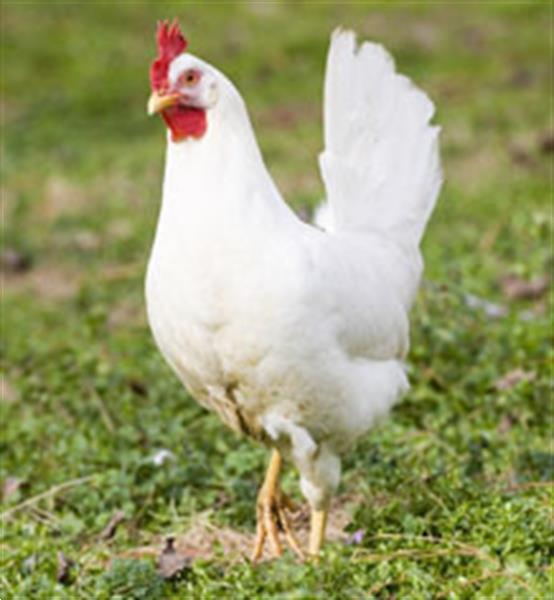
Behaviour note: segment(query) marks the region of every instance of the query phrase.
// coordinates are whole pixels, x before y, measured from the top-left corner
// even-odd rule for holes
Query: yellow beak
[[[165,109],[176,104],[179,99],[179,94],[173,94],[161,95],[157,92],[154,91],[151,95],[148,101],[147,106],[147,114],[150,115],[156,114]]]

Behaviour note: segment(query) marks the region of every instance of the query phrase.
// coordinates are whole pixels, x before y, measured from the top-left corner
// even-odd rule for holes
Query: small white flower
[[[154,465],[158,466],[162,466],[166,460],[174,460],[175,456],[172,452],[166,449],[161,449],[152,456],[150,460]]]

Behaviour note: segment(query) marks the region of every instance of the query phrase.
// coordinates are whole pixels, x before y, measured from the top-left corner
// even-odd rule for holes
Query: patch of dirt
[[[258,115],[258,119],[261,125],[277,129],[291,129],[303,121],[319,122],[321,117],[320,112],[321,110],[318,104],[312,103],[296,103],[292,104],[281,104],[280,106],[272,107],[263,111]]]
[[[76,295],[80,287],[82,274],[76,271],[67,269],[63,269],[45,265],[45,266],[31,270],[23,274],[13,275],[6,274],[2,276],[0,283],[2,290],[6,291],[32,293],[44,299],[58,301],[71,299]]]
[[[535,166],[536,162],[533,157],[524,147],[514,144],[509,146],[509,150],[510,156],[514,164],[524,167],[530,168]]]
[[[449,176],[450,180],[464,189],[467,193],[472,194],[482,185],[483,179],[489,180],[494,178],[495,174],[501,172],[505,161],[505,157],[500,155],[495,149],[483,144],[482,146],[451,161],[451,167],[449,171]]]
[[[115,198],[133,208],[142,209],[150,198],[143,193],[148,184],[143,182],[139,185],[128,177],[119,173],[103,173],[103,175],[88,181],[74,181],[62,174],[55,174],[40,182],[29,192],[39,196],[34,209],[28,219],[35,225],[44,226],[53,224],[61,218],[68,217],[74,218],[83,215],[89,215],[99,210],[104,210]],[[113,233],[115,237],[124,238],[133,230],[120,219],[113,226]],[[107,225],[108,235],[112,233]],[[107,190],[111,191],[109,195],[105,194]],[[8,204],[13,205],[13,198]]]
[[[461,38],[465,47],[476,54],[482,54],[487,50],[488,42],[488,35],[484,27],[466,26],[461,30]]]
[[[52,222],[61,216],[80,213],[88,205],[87,196],[83,188],[58,175],[53,175],[47,179],[45,184],[43,198],[42,202],[37,207],[41,218],[49,222]]]
[[[19,395],[10,382],[4,375],[0,375],[0,399],[3,403],[8,404],[13,404],[19,400]]]
[[[544,133],[540,138],[538,143],[541,153],[546,154],[550,154],[554,152],[554,134],[550,133]]]
[[[502,277],[500,281],[501,288],[504,296],[510,300],[530,300],[539,299],[547,292],[550,285],[550,281],[549,277],[545,275],[537,277],[531,280],[527,280],[513,274],[509,274]]]
[[[113,220],[107,225],[106,230],[107,235],[109,239],[124,240],[128,239],[132,236],[133,232],[133,225],[130,219],[123,219],[122,218]]]
[[[518,88],[524,89],[529,87],[535,82],[536,78],[536,73],[528,68],[522,67],[518,67],[513,70],[508,81],[509,85]]]
[[[106,264],[102,269],[101,277],[105,282],[121,281],[130,279],[137,276],[137,274],[143,274],[144,270],[144,267],[142,263],[134,262],[136,263],[118,263]]]
[[[96,233],[87,229],[81,229],[73,234],[72,239],[72,244],[81,251],[88,252],[99,250],[101,248],[102,242],[101,237]]]
[[[130,300],[126,300],[115,304],[110,309],[107,322],[109,330],[114,330],[123,327],[127,327],[131,325],[140,325],[146,323],[146,315],[144,305],[143,303],[139,304]]]
[[[211,560],[220,557],[226,563],[235,564],[249,559],[254,544],[255,532],[240,531],[229,527],[218,527],[212,523],[207,515],[201,515],[184,534],[172,535],[172,548],[176,554],[188,563],[198,559]],[[352,535],[345,530],[351,521],[356,508],[361,502],[361,495],[345,494],[335,498],[331,504],[327,528],[326,541],[347,543]],[[303,505],[297,512],[290,514],[292,527],[302,548],[307,548],[308,543],[310,515],[308,505]],[[167,545],[167,538],[155,538],[152,544],[129,550],[123,553],[122,558],[134,558],[138,559],[148,556],[159,557]],[[266,544],[262,560],[267,560],[272,558]],[[282,535],[283,547],[287,547]]]
[[[437,51],[443,43],[443,30],[434,23],[430,21],[415,21],[413,25],[406,30],[412,43],[421,48],[427,51]]]
[[[29,255],[13,247],[4,247],[0,254],[0,266],[1,270],[7,273],[18,274],[29,270],[32,265],[32,259]]]
[[[278,14],[282,10],[281,6],[277,3],[271,3],[260,2],[256,0],[249,0],[244,3],[245,8],[251,13],[259,17],[272,17]]]

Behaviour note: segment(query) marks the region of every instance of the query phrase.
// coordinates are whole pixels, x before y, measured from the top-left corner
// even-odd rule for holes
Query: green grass
[[[546,598],[552,591],[552,432],[550,299],[508,300],[500,280],[509,273],[530,281],[551,269],[551,154],[541,151],[540,140],[550,134],[549,6],[545,4],[447,6],[293,4],[105,5],[7,4],[2,4],[2,184],[3,246],[30,259],[30,270],[5,275],[2,294],[2,359],[3,383],[0,481],[17,478],[21,487],[5,497],[0,574],[0,598],[425,598]],[[323,193],[315,158],[321,146],[320,101],[328,33],[338,24],[354,27],[361,35],[383,42],[393,53],[400,68],[431,94],[438,108],[447,183],[425,239],[427,278],[414,311],[410,374],[413,386],[406,400],[346,458],[341,493],[356,497],[349,531],[365,531],[361,544],[329,543],[320,564],[299,564],[290,556],[254,567],[219,556],[196,561],[179,582],[161,581],[152,558],[128,554],[135,548],[157,544],[169,532],[181,535],[200,520],[246,532],[254,531],[253,506],[268,452],[232,434],[188,398],[155,349],[144,317],[143,278],[159,205],[164,145],[161,122],[144,116],[155,20],[179,14],[194,51],[228,73],[245,96],[267,161],[288,201],[297,208],[314,206]],[[468,293],[506,308],[501,318],[492,318],[466,302]],[[61,551],[76,563],[67,584],[56,583],[57,553]],[[495,383],[517,368],[534,376],[500,391]],[[127,516],[110,541],[98,536],[118,509]],[[157,468],[149,459],[163,447],[176,456]],[[299,499],[295,475],[288,472],[284,486]]]

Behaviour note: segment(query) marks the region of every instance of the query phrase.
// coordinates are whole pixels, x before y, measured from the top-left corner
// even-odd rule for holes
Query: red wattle
[[[206,110],[202,109],[177,105],[169,108],[163,111],[162,115],[171,132],[172,140],[179,141],[189,137],[199,138],[203,136],[207,128]]]

